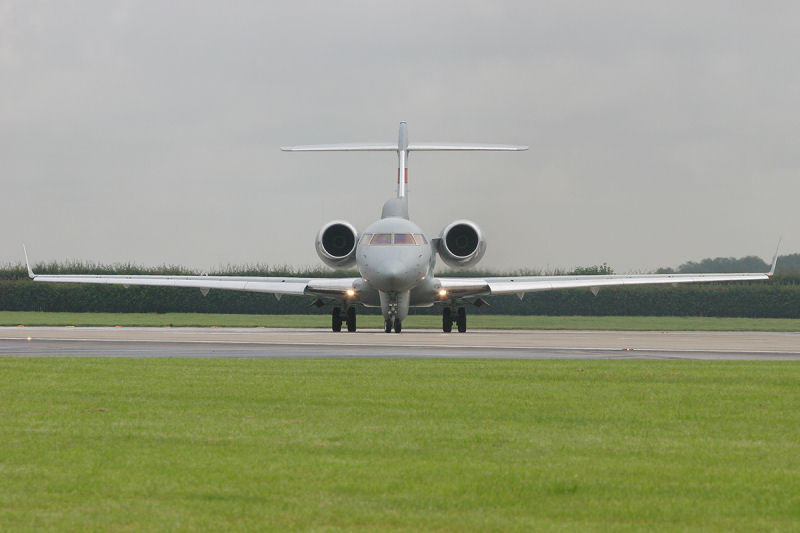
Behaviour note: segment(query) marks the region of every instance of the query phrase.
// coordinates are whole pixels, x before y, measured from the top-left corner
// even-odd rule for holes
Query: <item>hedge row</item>
[[[522,302],[514,296],[495,297],[490,303],[497,314],[568,315],[597,316],[700,316],[770,318],[800,318],[800,284],[795,284],[765,283],[749,283],[667,286],[650,286],[601,289],[597,297],[587,290],[566,290],[527,294]]]
[[[76,261],[40,263],[33,265],[33,270],[38,274],[86,274],[109,275],[198,275],[241,276],[282,277],[353,277],[358,275],[358,270],[333,270],[325,267],[307,268],[297,268],[289,266],[249,265],[234,265],[206,272],[175,265],[164,265],[152,267],[120,263],[110,265]],[[0,265],[0,280],[17,280],[28,279],[27,268],[24,264]]]
[[[484,314],[584,315],[591,316],[616,315],[754,317],[800,318],[800,284],[795,277],[776,278],[768,282],[670,286],[649,286],[602,289],[597,296],[584,289],[540,292],[527,294],[522,301],[515,295],[485,298],[489,306],[471,307],[470,312]],[[205,297],[196,289],[156,287],[130,287],[99,285],[43,284],[26,280],[0,281],[0,310],[88,312],[184,312],[277,314],[327,313],[331,307],[313,307],[314,298],[285,296],[279,300],[269,294],[212,290]],[[414,309],[417,314],[438,313],[438,309]]]

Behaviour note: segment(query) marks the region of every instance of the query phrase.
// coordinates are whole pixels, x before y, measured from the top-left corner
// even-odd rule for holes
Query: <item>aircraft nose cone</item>
[[[397,291],[409,289],[410,284],[409,273],[402,263],[396,262],[384,263],[376,272],[372,280],[376,287],[385,291]]]
[[[382,276],[384,281],[387,285],[396,286],[402,281],[403,275],[403,270],[401,266],[402,265],[394,264],[387,267],[384,271]]]

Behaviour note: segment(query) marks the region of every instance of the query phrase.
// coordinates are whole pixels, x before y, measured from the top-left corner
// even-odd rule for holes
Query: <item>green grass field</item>
[[[154,530],[277,531],[798,531],[800,523],[800,364],[775,362],[432,360],[244,360],[55,358],[0,358],[0,531],[150,531]]]
[[[598,317],[576,316],[520,316],[498,315],[469,315],[468,329],[565,329],[588,330],[711,331],[800,331],[800,319],[764,319],[697,317],[636,317],[614,316]],[[55,313],[0,311],[0,325],[9,326],[25,325],[30,326],[162,326],[185,327],[191,326],[210,327],[277,327],[330,328],[330,319],[328,315],[264,315],[177,313],[158,314],[76,313]],[[403,323],[404,328],[424,328],[437,329],[441,327],[441,320],[438,316],[422,315],[411,315]],[[358,320],[359,328],[383,328],[383,318],[376,315],[359,315]]]

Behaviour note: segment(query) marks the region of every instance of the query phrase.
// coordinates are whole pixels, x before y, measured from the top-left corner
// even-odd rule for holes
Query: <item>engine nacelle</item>
[[[486,242],[482,232],[476,223],[466,220],[457,220],[444,228],[441,233],[437,251],[444,262],[451,267],[466,267],[474,265],[483,257],[486,247]]]
[[[324,225],[317,235],[315,243],[317,253],[322,261],[327,265],[333,268],[348,268],[354,266],[356,262],[356,246],[358,235],[357,231],[350,223],[339,220],[335,220]]]

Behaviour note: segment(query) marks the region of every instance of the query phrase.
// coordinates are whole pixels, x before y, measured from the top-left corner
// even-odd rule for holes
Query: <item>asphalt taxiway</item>
[[[424,330],[412,330],[397,334],[387,334],[377,330],[365,330],[354,333],[335,333],[320,329],[212,328],[131,328],[63,327],[0,327],[0,356],[78,356],[146,358],[159,357],[230,358],[301,358],[326,357],[389,358],[625,359],[790,360],[800,360],[800,333],[748,332],[662,332],[477,330],[463,334]]]

